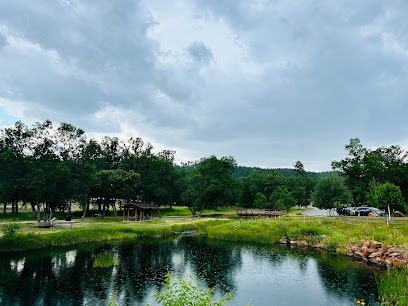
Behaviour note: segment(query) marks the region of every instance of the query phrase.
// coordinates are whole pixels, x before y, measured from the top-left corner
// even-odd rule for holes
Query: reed
[[[408,305],[408,268],[402,269],[404,270],[391,269],[384,275],[377,276],[377,282],[379,297],[382,306],[387,306],[396,305],[400,306],[404,305]]]
[[[110,252],[106,251],[96,256],[93,263],[93,267],[96,268],[107,268],[112,266],[115,264],[115,260],[113,255]]]

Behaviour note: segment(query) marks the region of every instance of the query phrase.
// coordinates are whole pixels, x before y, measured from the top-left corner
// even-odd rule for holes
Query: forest
[[[268,209],[289,209],[295,206],[307,206],[312,201],[315,207],[332,208],[338,204],[369,205],[383,208],[389,204],[395,209],[404,211],[408,198],[408,173],[407,154],[399,146],[381,147],[375,150],[370,150],[363,147],[358,138],[352,139],[346,148],[349,154],[345,159],[332,162],[333,171],[329,173],[307,173],[302,162],[297,161],[292,169],[267,169],[238,166],[234,158],[230,156],[218,157],[214,156],[204,157],[200,160],[178,165],[174,162],[175,151],[165,150],[155,153],[151,144],[137,137],[122,141],[115,137],[105,137],[99,141],[86,136],[85,131],[65,122],[55,128],[50,120],[30,126],[20,122],[0,131],[0,201],[3,205],[4,214],[10,205],[13,216],[18,214],[19,203],[31,208],[34,219],[49,220],[55,211],[70,211],[73,204],[78,205],[83,211],[82,219],[94,209],[104,218],[107,210],[111,210],[116,216],[118,205],[133,201],[149,202],[159,206],[183,205],[189,208],[193,216],[201,216],[203,210],[233,206]]]

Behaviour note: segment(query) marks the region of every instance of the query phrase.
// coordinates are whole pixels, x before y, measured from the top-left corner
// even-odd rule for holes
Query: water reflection
[[[203,237],[175,237],[177,238],[110,244],[87,245],[76,248],[37,251],[26,253],[0,254],[0,305],[107,305],[110,297],[115,291],[119,292],[120,305],[141,305],[152,302],[152,293],[162,288],[165,276],[168,271],[179,277],[192,273],[199,276],[202,284],[208,287],[216,287],[220,295],[235,289],[236,293],[233,298],[233,305],[244,305],[250,302],[255,305],[353,305],[354,299],[363,298],[372,305],[376,305],[375,269],[353,262],[342,256],[336,256],[326,252],[297,248],[293,249],[275,245],[241,244],[207,239]],[[114,267],[106,269],[93,269],[94,256],[106,250],[112,252],[119,263]]]

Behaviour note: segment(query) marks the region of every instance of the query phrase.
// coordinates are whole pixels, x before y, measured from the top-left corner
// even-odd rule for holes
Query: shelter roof
[[[134,202],[129,202],[129,203],[122,206],[122,207],[127,208],[137,208],[135,207],[142,209],[154,209],[158,208],[154,205],[150,203]]]

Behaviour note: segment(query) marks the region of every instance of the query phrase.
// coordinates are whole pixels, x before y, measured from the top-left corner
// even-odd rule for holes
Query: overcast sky
[[[357,136],[368,147],[396,144],[408,146],[408,1],[368,0],[364,1],[204,0],[86,1],[74,0],[14,1],[0,0],[0,126],[9,126],[19,119],[28,124],[49,119],[56,123],[67,122],[82,128],[92,137],[107,135],[124,138],[140,137],[152,143],[156,149],[175,149],[177,161],[193,160],[213,154],[234,156],[240,165],[268,167],[288,167],[300,159],[308,170],[330,170],[330,161],[345,157],[344,145]]]

